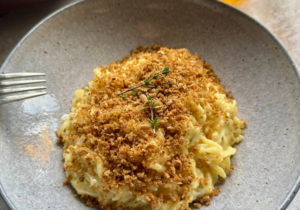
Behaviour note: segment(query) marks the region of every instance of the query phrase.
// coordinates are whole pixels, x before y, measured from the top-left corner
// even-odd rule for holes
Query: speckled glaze
[[[239,116],[248,121],[248,127],[244,134],[245,140],[239,144],[237,153],[232,159],[235,170],[221,186],[222,192],[218,197],[213,198],[211,206],[202,208],[207,210],[218,209],[239,209],[243,210],[264,209],[285,209],[293,195],[298,189],[297,180],[300,173],[300,145],[299,141],[300,129],[300,109],[299,102],[300,90],[298,69],[281,45],[262,27],[254,21],[237,11],[221,3],[208,0],[182,1],[152,0],[128,1],[106,0],[102,1],[85,1],[64,9],[45,21],[32,31],[17,47],[1,68],[0,73],[23,72],[46,72],[48,95],[0,106],[0,190],[13,209],[23,210],[40,209],[74,210],[89,209],[79,200],[73,197],[74,191],[70,186],[62,187],[64,176],[62,156],[62,146],[57,144],[54,131],[58,129],[62,114],[69,113],[74,91],[83,86],[93,77],[93,69],[100,65],[104,65],[121,58],[139,45],[161,44],[176,48],[186,48],[193,53],[197,52],[200,56],[213,66],[228,90],[232,90],[239,107]]]

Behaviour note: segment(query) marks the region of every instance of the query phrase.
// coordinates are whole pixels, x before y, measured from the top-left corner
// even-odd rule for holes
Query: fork
[[[0,95],[15,93],[27,91],[37,90],[46,89],[46,86],[27,87],[13,88],[8,87],[10,86],[17,85],[21,85],[37,83],[46,82],[46,80],[27,80],[11,81],[7,81],[7,79],[21,78],[25,77],[40,76],[45,76],[45,74],[43,73],[11,73],[9,74],[0,74]],[[0,105],[3,104],[29,98],[39,96],[46,94],[46,93],[47,92],[43,91],[42,92],[38,92],[23,94],[18,94],[5,96],[1,96],[0,99]]]

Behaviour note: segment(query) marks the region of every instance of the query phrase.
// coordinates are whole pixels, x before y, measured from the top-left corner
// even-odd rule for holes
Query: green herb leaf
[[[150,121],[152,125],[152,126],[156,127],[159,126],[160,122],[159,123],[159,119],[157,115],[153,121],[152,120]]]
[[[154,121],[150,119],[148,119],[151,125],[152,128],[154,124]]]
[[[166,67],[162,72],[162,74],[167,74],[172,71],[170,69],[169,67]]]
[[[143,107],[145,108],[141,109],[141,111],[147,110],[149,107]]]
[[[160,125],[158,124],[160,124],[159,119],[157,115],[156,118],[154,120],[148,119],[152,127],[156,127]]]
[[[150,103],[152,99],[153,98],[149,95],[150,96],[147,96],[148,103]]]
[[[163,77],[158,77],[158,74],[161,72],[156,72],[153,76],[152,78],[156,80],[158,80],[162,78]]]
[[[125,99],[125,96],[121,95],[117,95],[120,97],[124,99]]]
[[[153,101],[152,100],[151,106],[154,108],[156,105],[157,104]]]
[[[138,90],[133,90],[134,94],[133,92],[132,95],[138,97],[139,98]]]
[[[153,77],[158,75],[160,72],[158,71],[159,72],[155,72],[153,76]]]
[[[156,87],[154,85],[149,83],[150,84],[144,84],[148,87],[151,88],[152,87]]]
[[[147,77],[144,81],[145,84],[150,82],[150,77]]]
[[[158,80],[162,79],[164,77],[153,76],[153,79]]]
[[[156,109],[161,108],[161,106],[157,106],[155,102],[151,101],[153,102],[151,104],[152,108]]]
[[[150,87],[156,87],[154,85],[150,83],[150,77],[148,77],[144,80],[145,86]]]

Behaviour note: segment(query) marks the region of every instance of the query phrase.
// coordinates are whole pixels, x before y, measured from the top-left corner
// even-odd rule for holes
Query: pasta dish
[[[79,195],[87,198],[87,204],[92,206],[99,205],[103,209],[123,209],[184,210],[210,204],[211,197],[218,194],[220,190],[215,186],[220,180],[225,180],[227,175],[233,169],[230,159],[236,152],[236,145],[243,139],[242,132],[247,123],[236,116],[238,111],[236,102],[220,83],[220,80],[209,65],[196,54],[192,55],[185,49],[174,49],[153,45],[149,47],[139,47],[121,60],[111,63],[107,66],[101,66],[94,70],[94,78],[89,82],[88,86],[76,91],[70,114],[62,123],[61,129],[57,132],[59,142],[63,142],[64,167],[66,174],[66,183],[71,183]]]

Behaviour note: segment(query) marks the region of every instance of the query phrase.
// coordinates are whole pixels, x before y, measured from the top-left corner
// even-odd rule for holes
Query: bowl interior
[[[219,196],[212,199],[212,205],[202,209],[276,209],[282,204],[290,192],[300,174],[299,113],[300,109],[299,102],[300,91],[297,70],[295,66],[279,43],[257,23],[239,12],[219,2],[207,0],[145,1],[147,0],[134,1],[104,0],[102,1],[85,1],[63,10],[44,22],[25,39],[10,57],[2,68],[0,72],[45,72],[48,90],[45,96],[0,106],[0,163],[1,167],[0,180],[4,189],[15,208],[24,210],[35,209],[90,209],[79,200],[73,197],[74,191],[70,186],[62,187],[64,176],[61,145],[57,144],[54,132],[58,129],[62,115],[69,112],[75,90],[86,85],[93,76],[93,69],[101,65],[106,65],[123,57],[139,45],[163,44],[173,48],[186,48],[192,53],[197,53],[213,67],[220,77],[227,90],[231,90],[237,101],[240,117],[248,122],[248,126],[244,133],[244,141],[239,144],[237,153],[232,159],[235,169],[221,187],[222,191]]]

